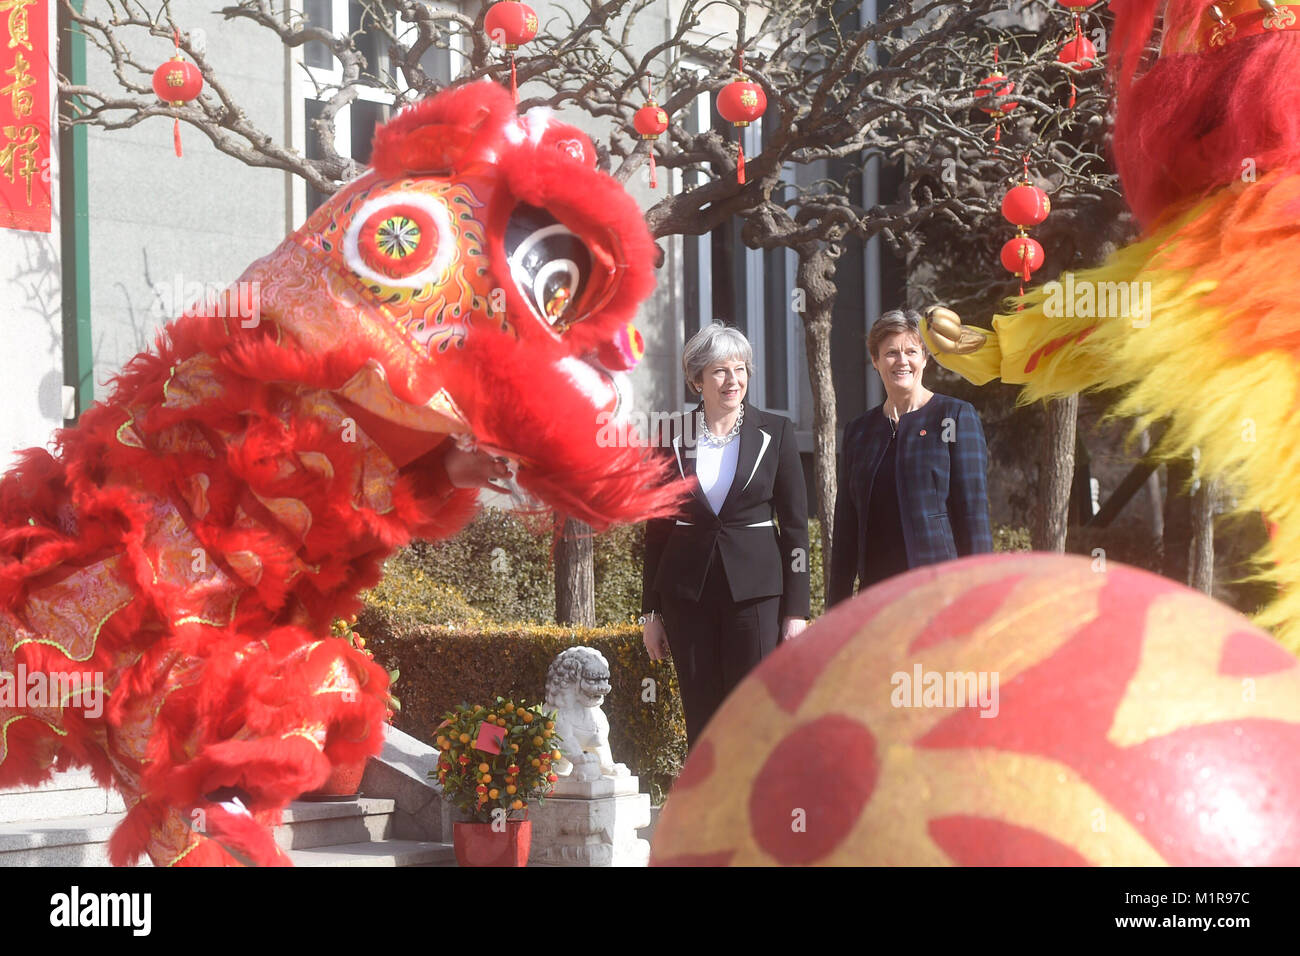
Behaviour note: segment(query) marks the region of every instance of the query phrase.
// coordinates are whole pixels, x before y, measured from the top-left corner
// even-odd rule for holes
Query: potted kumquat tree
[[[550,764],[561,757],[555,733],[555,715],[538,705],[499,697],[491,707],[463,704],[446,714],[435,739],[440,753],[438,768],[429,774],[437,777],[447,798],[473,821],[455,824],[453,840],[458,863],[463,866],[525,866],[531,845],[531,821],[527,820],[527,808],[532,800],[542,801],[558,779]]]

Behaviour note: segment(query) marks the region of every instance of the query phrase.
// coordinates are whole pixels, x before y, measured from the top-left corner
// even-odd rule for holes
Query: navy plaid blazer
[[[987,450],[980,420],[974,407],[965,401],[936,393],[922,408],[900,416],[896,455],[896,484],[909,568],[950,560],[961,556],[992,551],[986,480]],[[879,464],[887,449],[892,429],[880,405],[850,423],[844,431],[830,566],[830,598],[832,605],[851,596],[872,542],[872,530],[865,526],[872,486]]]

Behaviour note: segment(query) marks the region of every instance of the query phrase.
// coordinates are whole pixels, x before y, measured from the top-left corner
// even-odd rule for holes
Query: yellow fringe
[[[1052,282],[1023,296],[1024,311],[994,317],[995,336],[973,356],[934,355],[940,363],[979,385],[995,377],[1023,386],[1021,404],[1093,389],[1126,388],[1125,396],[1107,416],[1135,418],[1134,435],[1158,419],[1169,418],[1172,426],[1153,454],[1165,460],[1184,456],[1199,448],[1199,474],[1227,485],[1235,495],[1234,513],[1260,511],[1279,526],[1275,538],[1259,555],[1259,578],[1277,583],[1281,595],[1255,619],[1292,651],[1300,652],[1300,478],[1300,369],[1288,354],[1278,351],[1249,356],[1237,354],[1225,337],[1229,316],[1203,303],[1216,281],[1192,282],[1190,271],[1160,269],[1161,249],[1185,219],[1145,241],[1123,249],[1101,267],[1073,274],[1076,293],[1083,283],[1149,283],[1150,316],[1061,315],[1064,294],[1054,295]],[[1072,339],[1026,374],[1023,369],[1034,351],[1064,336]],[[1094,325],[1094,330],[1082,343],[1071,340]]]

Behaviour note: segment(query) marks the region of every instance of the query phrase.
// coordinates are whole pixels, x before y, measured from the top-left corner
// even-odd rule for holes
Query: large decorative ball
[[[710,722],[667,800],[653,840],[655,865],[1300,865],[1300,661],[1230,608],[1170,580],[1101,559],[1034,553],[981,556],[925,567],[888,580],[836,608],[799,637],[781,646],[739,685]]]

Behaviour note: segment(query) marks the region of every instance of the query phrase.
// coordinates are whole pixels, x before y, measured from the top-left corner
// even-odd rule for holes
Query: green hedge
[[[686,754],[685,727],[672,663],[650,661],[637,628],[580,629],[532,625],[488,626],[472,631],[425,625],[365,628],[357,624],[378,664],[402,672],[394,691],[403,706],[394,723],[400,729],[424,741],[433,741],[443,713],[459,703],[489,703],[499,696],[544,700],[546,672],[552,660],[566,648],[583,643],[600,651],[611,664],[611,689],[603,708],[610,722],[610,741],[615,757],[649,784],[653,800],[660,802],[681,768]]]
[[[368,593],[357,627],[382,665],[402,672],[395,693],[402,703],[396,726],[420,739],[432,742],[441,715],[459,702],[488,703],[498,695],[543,699],[547,667],[561,650],[578,643],[594,646],[610,661],[612,690],[605,704],[615,756],[650,784],[652,794],[658,801],[680,769],[686,753],[685,730],[672,662],[652,663],[632,622],[639,613],[644,527],[622,527],[594,537],[597,629],[579,629],[554,626],[553,569],[550,558],[552,537],[550,522],[488,509],[456,538],[436,543],[418,542],[388,559],[384,581]],[[819,522],[810,522],[810,556],[813,618],[823,613],[823,552]],[[995,547],[998,551],[1029,550],[1026,529],[996,528]],[[653,702],[641,698],[653,686]]]

